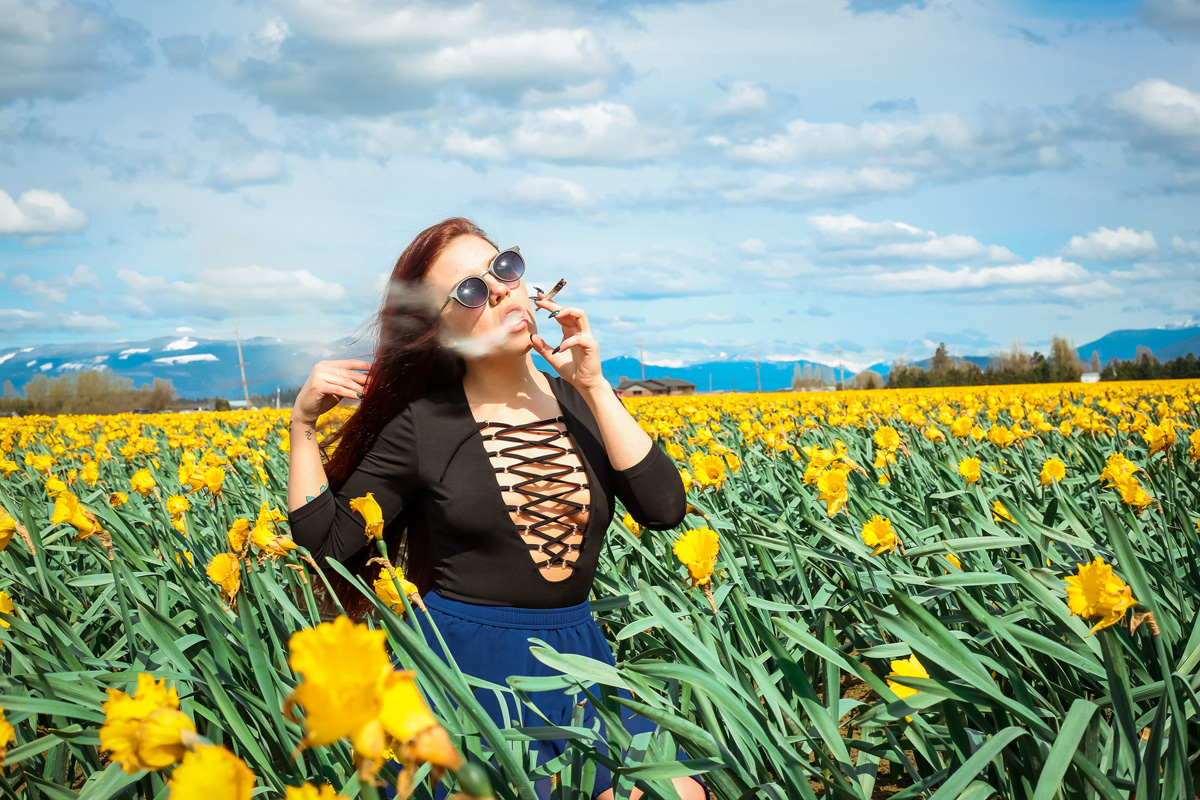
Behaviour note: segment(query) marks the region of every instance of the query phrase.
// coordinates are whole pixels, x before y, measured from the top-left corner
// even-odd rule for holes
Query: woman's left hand
[[[581,391],[600,385],[604,382],[599,354],[598,343],[592,335],[586,313],[581,308],[562,306],[555,302],[541,300],[540,290],[534,302],[537,307],[558,313],[552,318],[561,325],[563,337],[556,354],[553,349],[539,334],[531,334],[531,342],[538,353],[547,360],[560,376]]]

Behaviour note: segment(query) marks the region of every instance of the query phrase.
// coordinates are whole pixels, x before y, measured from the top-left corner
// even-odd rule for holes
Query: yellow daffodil
[[[250,532],[250,525],[248,520],[244,518],[237,518],[227,533],[227,536],[230,546],[235,553],[241,553],[244,549],[249,538]]]
[[[980,461],[978,458],[970,457],[960,461],[957,467],[958,472],[965,480],[968,484],[980,481]]]
[[[463,761],[417,691],[410,671],[395,671],[385,649],[386,632],[353,623],[343,615],[331,622],[294,633],[289,641],[289,665],[304,677],[285,702],[284,711],[293,720],[291,708],[298,702],[305,711],[303,747],[323,745],[348,738],[355,750],[360,778],[370,780],[382,766],[388,735],[399,742],[402,761],[428,761],[435,765],[435,778],[445,767],[456,769]]]
[[[674,542],[673,551],[676,556],[688,569],[692,588],[710,581],[717,559],[719,548],[719,535],[709,527],[701,527],[685,532]]]
[[[863,525],[861,532],[862,539],[867,546],[874,548],[871,556],[877,556],[885,552],[894,552],[900,540],[894,531],[890,520],[877,514]]]
[[[213,582],[221,587],[223,597],[227,603],[231,602],[238,592],[240,587],[240,562],[236,554],[230,553],[219,553],[214,555],[206,569],[206,574]]]
[[[106,719],[99,732],[101,749],[112,751],[112,760],[118,762],[126,773],[134,774],[142,770],[155,771],[173,765],[182,758],[189,742],[194,742],[195,727],[191,720],[179,710],[179,700],[175,688],[167,689],[164,681],[158,683],[151,674],[141,673],[138,677],[138,685],[134,697],[116,689],[107,689],[108,698],[102,706]]]
[[[16,531],[16,522],[15,518],[2,508],[0,508],[0,552],[2,552],[8,545]]]
[[[827,516],[832,517],[842,509],[848,499],[847,472],[834,466],[825,470],[816,481],[819,493],[818,502],[826,502],[826,510]]]
[[[11,597],[5,590],[0,590],[0,612],[6,615],[15,616],[15,607]],[[12,624],[6,619],[0,616],[0,627],[9,628]]]
[[[961,561],[957,556],[951,553],[947,553],[946,557],[954,566],[960,570],[962,569]]]
[[[368,492],[365,496],[350,500],[349,506],[363,517],[365,521],[365,532],[368,538],[378,539],[382,537],[383,524],[382,511],[372,493]]]
[[[169,784],[170,800],[251,800],[256,778],[252,770],[238,757],[223,747],[214,745],[198,745],[193,752],[188,752],[173,772]]]
[[[1004,521],[1011,523],[1015,523],[1015,521],[1003,503],[998,500],[993,502],[992,511],[993,521],[998,523]]]
[[[1136,465],[1131,462],[1121,453],[1115,452],[1108,457],[1106,466],[1101,473],[1101,479],[1110,482],[1110,487],[1114,487],[1128,478],[1132,478],[1139,469]]]
[[[685,492],[690,491],[694,482],[693,478],[689,470],[685,469],[680,469],[679,471],[680,479],[684,486]]]
[[[4,713],[4,709],[0,706],[0,768],[4,767],[5,762],[7,755],[8,745],[16,743],[15,729],[7,720]]]
[[[891,671],[888,676],[906,677],[929,678],[930,676],[915,654],[906,659],[890,661]],[[888,680],[887,685],[901,700],[917,694],[919,690]]]
[[[130,485],[132,490],[144,496],[149,494],[157,485],[148,468],[144,468],[134,473],[130,480]]]
[[[702,489],[719,489],[726,480],[725,462],[721,457],[708,454],[702,454],[691,462],[694,480],[699,483]]]
[[[1079,564],[1077,575],[1065,577],[1068,606],[1071,614],[1085,618],[1101,617],[1089,632],[1089,636],[1097,630],[1113,625],[1123,617],[1126,611],[1138,602],[1132,597],[1132,589],[1113,573],[1112,567],[1097,556],[1089,565]]]
[[[622,523],[631,533],[640,538],[641,532],[641,526],[637,523],[629,512],[626,512],[622,519]]]
[[[1040,485],[1045,485],[1061,481],[1065,476],[1066,471],[1064,463],[1056,458],[1050,458],[1045,461],[1039,474],[1039,481]]]
[[[901,442],[899,434],[893,427],[885,425],[877,429],[873,435],[873,442],[880,448],[884,450],[894,450],[898,448]]]
[[[381,569],[373,584],[373,587],[377,597],[395,613],[401,616],[405,615],[406,609],[387,568]],[[423,609],[424,605],[417,586],[407,579],[399,568],[394,568],[397,580],[405,595],[413,605]]]
[[[81,505],[77,497],[69,491],[64,491],[56,497],[54,510],[49,521],[54,525],[66,523],[77,529],[77,534],[75,538],[79,540],[85,539],[100,531],[101,529],[92,512]]]
[[[297,547],[296,543],[291,538],[278,533],[275,529],[276,525],[285,519],[279,510],[268,507],[268,502],[264,500],[261,504],[258,517],[253,527],[249,532],[249,537],[252,544],[261,551],[260,557],[264,555],[275,557],[285,556]],[[230,530],[230,545],[234,545],[234,531]]]

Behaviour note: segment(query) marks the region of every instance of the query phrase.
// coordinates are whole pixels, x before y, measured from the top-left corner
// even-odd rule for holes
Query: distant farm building
[[[661,379],[646,379],[630,380],[625,376],[621,376],[619,384],[615,388],[616,394],[620,397],[685,395],[695,394],[696,385],[685,380],[666,377]]]

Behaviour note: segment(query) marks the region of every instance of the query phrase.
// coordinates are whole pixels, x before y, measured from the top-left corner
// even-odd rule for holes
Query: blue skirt
[[[422,599],[462,673],[506,687],[508,676],[543,676],[563,674],[537,660],[531,653],[530,636],[540,639],[562,653],[580,654],[612,665],[616,663],[611,649],[594,618],[589,599],[573,606],[554,608],[532,608],[476,605],[452,600],[430,591]],[[525,727],[545,724],[507,693],[500,698],[494,691],[476,688],[473,694],[501,730],[507,727],[500,700],[507,706],[508,725]],[[527,694],[540,711],[556,726],[570,726],[576,698],[558,689]],[[565,739],[530,741],[530,750],[536,752],[538,766],[566,752]],[[657,729],[656,723],[622,706],[622,721],[631,735]],[[593,797],[612,787],[613,777],[610,770],[597,763]],[[417,610],[418,627],[431,648],[445,660],[439,641]],[[551,779],[545,778],[534,783],[540,799],[550,797]],[[589,700],[585,703],[583,727],[591,727],[597,715]],[[443,783],[438,784],[434,800],[443,800],[447,793]],[[699,777],[693,776],[710,798],[710,790]],[[608,754],[604,743],[595,743],[597,751]],[[615,693],[629,699],[628,690],[617,688]],[[600,735],[604,735],[604,719],[598,719]],[[688,757],[681,747],[676,758],[683,760]],[[394,797],[394,787],[390,787],[388,797]],[[599,695],[599,686],[588,690]]]

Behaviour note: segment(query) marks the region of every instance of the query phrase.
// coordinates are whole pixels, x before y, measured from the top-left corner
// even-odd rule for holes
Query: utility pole
[[[639,361],[641,369],[641,378],[644,382],[645,376],[644,355],[642,347],[642,340],[639,336]]]
[[[277,385],[276,390],[276,410],[279,410],[280,406],[280,389]]]
[[[844,368],[842,360],[842,349],[839,347],[835,349],[838,356],[840,377],[839,382],[843,391],[845,390],[844,373]]]
[[[760,394],[762,392],[761,385],[761,377],[758,359],[757,354],[757,346],[755,342],[754,347],[754,355],[756,372],[757,382],[757,390]]]
[[[246,408],[248,409],[250,405],[247,385],[245,373],[245,363],[242,359],[242,352],[240,342],[240,336],[237,325],[235,321],[235,335],[237,338],[237,346],[239,361],[239,366],[241,370],[241,377],[243,386]]]

